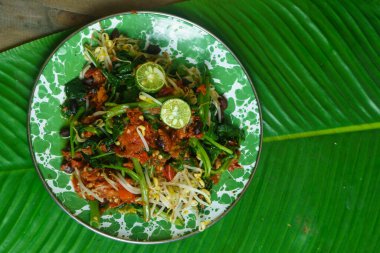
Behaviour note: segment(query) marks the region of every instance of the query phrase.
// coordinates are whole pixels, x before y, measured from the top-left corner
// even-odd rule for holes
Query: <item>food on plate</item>
[[[67,125],[61,129],[61,136],[68,139],[66,147],[62,150],[63,158],[61,169],[67,173],[72,174],[72,183],[77,194],[88,201],[90,206],[91,225],[95,227],[100,226],[101,214],[108,209],[115,208],[141,215],[145,221],[158,217],[167,219],[176,224],[182,224],[187,214],[192,213],[197,217],[211,202],[211,192],[214,184],[218,182],[220,175],[241,167],[238,162],[240,144],[244,137],[243,131],[230,123],[224,116],[228,101],[214,87],[207,67],[201,65],[187,66],[173,59],[158,46],[127,37],[115,29],[110,35],[103,31],[95,33],[90,44],[84,45],[84,56],[87,62],[76,78],[65,85],[66,99],[62,106],[62,115],[67,118]]]

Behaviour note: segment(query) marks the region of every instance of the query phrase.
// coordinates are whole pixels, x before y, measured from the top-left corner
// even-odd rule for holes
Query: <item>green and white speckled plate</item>
[[[61,117],[60,106],[65,99],[64,84],[78,75],[85,63],[82,45],[90,40],[92,33],[97,30],[103,29],[110,32],[115,28],[133,38],[138,38],[149,43],[157,44],[174,58],[190,65],[204,62],[209,67],[212,78],[217,90],[223,93],[228,100],[229,106],[226,113],[231,119],[232,123],[240,126],[246,131],[246,139],[242,145],[240,162],[244,168],[235,170],[231,173],[224,173],[220,181],[211,191],[212,203],[201,216],[201,221],[210,221],[209,226],[217,221],[228,212],[241,196],[247,187],[252,177],[257,164],[261,147],[262,127],[260,110],[257,98],[251,82],[246,72],[232,52],[216,37],[197,25],[183,19],[162,13],[140,12],[118,14],[96,21],[74,33],[61,43],[46,62],[36,82],[30,103],[29,120],[29,127],[28,131],[31,151],[36,168],[46,188],[59,205],[72,217],[81,224],[105,236],[122,241],[141,243],[155,243],[176,240],[199,232],[198,225],[192,218],[187,219],[183,228],[159,218],[145,222],[135,214],[124,214],[115,210],[107,211],[102,217],[100,229],[91,228],[89,224],[89,205],[75,193],[69,175],[59,170],[62,161],[61,150],[66,142],[60,138],[59,131],[65,123],[65,119]]]

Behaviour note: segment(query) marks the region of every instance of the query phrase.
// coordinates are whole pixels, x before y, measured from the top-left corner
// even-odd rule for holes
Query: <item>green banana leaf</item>
[[[26,133],[28,102],[35,79],[44,61],[55,47],[69,32],[58,33],[32,42],[0,54],[0,245],[0,252],[249,252],[380,252],[380,24],[380,4],[376,1],[264,1],[190,1],[169,6],[159,10],[186,18],[201,25],[217,35],[234,51],[252,78],[262,106],[264,126],[264,140],[260,162],[253,180],[242,199],[225,218],[204,232],[184,240],[166,244],[145,246],[128,244],[111,240],[94,233],[78,224],[59,208],[44,188],[34,169],[29,153]]]

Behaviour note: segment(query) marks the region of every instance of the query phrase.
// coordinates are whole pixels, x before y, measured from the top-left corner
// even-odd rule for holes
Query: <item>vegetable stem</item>
[[[149,195],[147,183],[146,183],[142,168],[137,158],[132,158],[132,161],[134,165],[134,167],[140,179],[141,199],[142,197],[143,205],[143,213],[144,219],[145,221],[149,221],[150,217],[149,202]]]
[[[155,103],[151,103],[143,101],[138,101],[140,102],[134,102],[122,104],[117,104],[111,103],[113,104],[108,104],[109,106],[113,106],[111,109],[107,110],[107,113],[106,118],[108,119],[121,114],[125,113],[125,110],[129,108],[134,108],[138,107],[144,110],[160,107],[161,106]],[[171,98],[173,98],[173,96],[169,96],[165,97],[157,98],[158,101],[163,102]]]
[[[96,127],[95,127],[91,125],[88,126],[86,126],[86,127],[82,129],[85,131],[93,133],[97,135],[99,135],[99,132]]]
[[[100,219],[99,202],[96,200],[91,200],[89,201],[90,211],[90,225],[94,227],[98,228],[100,224]]]
[[[70,144],[71,158],[74,158],[75,154],[74,145],[74,140],[75,136],[74,129],[74,122],[72,121],[71,120],[69,129],[70,133],[70,139],[69,137]]]
[[[211,174],[215,175],[216,174],[221,174],[228,169],[232,162],[235,158],[236,157],[231,157],[233,158],[226,159],[223,163],[219,168],[218,170],[213,170],[212,169]]]
[[[138,182],[140,182],[140,178],[138,174],[137,174],[131,170],[127,168],[120,166],[112,165],[108,165],[102,164],[101,166],[105,168],[107,168],[116,169],[126,173],[129,176],[134,180]]]
[[[96,159],[110,155],[115,154],[115,152],[106,152],[108,153],[103,153],[96,156],[91,157],[91,159]]]
[[[210,98],[211,100],[210,93],[210,75],[208,70],[206,66],[203,80],[203,84],[205,85],[206,89],[206,91],[204,95],[201,91],[199,94],[199,115],[201,119],[204,126],[209,125],[210,125],[209,119],[210,103]]]
[[[205,175],[206,178],[210,176],[211,170],[211,164],[210,159],[207,153],[199,141],[199,140],[193,137],[189,139],[190,144],[194,149],[198,158],[202,161],[204,167]]]
[[[220,144],[208,136],[206,135],[205,134],[202,138],[202,139],[207,141],[211,144],[223,151],[224,151],[229,154],[232,155],[233,153],[234,152],[230,149]]]
[[[71,157],[74,158],[75,154],[75,149],[74,145],[75,135],[76,134],[74,130],[75,124],[75,123],[82,114],[83,114],[85,110],[82,106],[77,112],[71,119],[69,128],[70,136],[70,145]]]

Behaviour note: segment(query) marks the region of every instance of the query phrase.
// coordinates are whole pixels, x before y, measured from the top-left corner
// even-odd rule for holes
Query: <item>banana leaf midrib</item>
[[[355,125],[353,125],[341,127],[325,129],[312,131],[308,131],[295,133],[284,135],[265,137],[264,135],[263,142],[283,141],[292,139],[296,139],[307,138],[325,135],[329,135],[347,133],[362,131],[364,131],[375,130],[380,129],[380,122],[376,122],[374,123]]]

